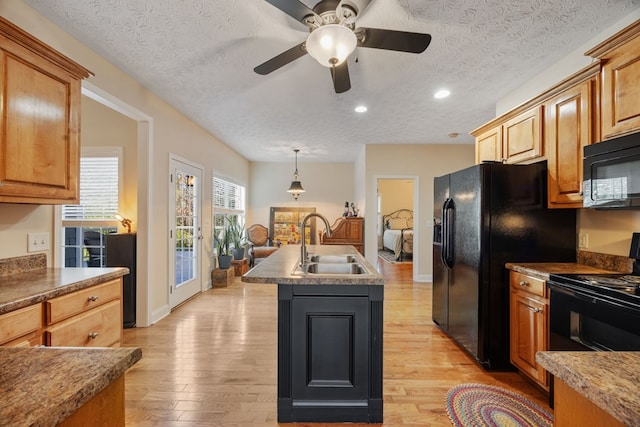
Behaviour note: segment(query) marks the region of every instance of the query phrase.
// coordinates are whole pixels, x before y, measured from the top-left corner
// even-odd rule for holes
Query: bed
[[[383,248],[392,251],[396,260],[402,260],[409,255],[413,255],[413,211],[408,209],[401,209],[382,216],[383,222]]]

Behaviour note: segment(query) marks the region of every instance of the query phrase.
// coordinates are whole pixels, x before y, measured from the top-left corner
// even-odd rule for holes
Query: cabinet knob
[[[100,298],[96,295],[91,295],[93,296],[90,296],[86,299],[90,302],[94,302],[98,300]]]
[[[520,281],[519,285],[522,286],[529,286],[529,283],[525,281]]]
[[[542,309],[528,306],[528,309],[533,312],[535,313],[539,313],[542,312]]]
[[[96,339],[98,337],[99,333],[97,332],[92,332],[88,334],[88,338],[92,339]]]

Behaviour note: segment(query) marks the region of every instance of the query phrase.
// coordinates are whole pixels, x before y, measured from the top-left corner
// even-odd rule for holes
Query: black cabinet
[[[382,385],[383,285],[279,285],[278,384],[278,422],[354,422],[381,423],[383,418]]]
[[[131,233],[129,234],[110,234],[106,235],[106,266],[111,267],[127,267],[131,272],[127,275],[123,276],[123,328],[132,328],[136,326],[136,234]]]

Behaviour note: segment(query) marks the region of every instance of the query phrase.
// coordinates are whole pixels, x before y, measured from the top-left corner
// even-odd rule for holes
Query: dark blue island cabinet
[[[383,305],[384,287],[379,285],[304,285],[278,284],[278,421],[283,423],[298,422],[338,422],[383,423]]]

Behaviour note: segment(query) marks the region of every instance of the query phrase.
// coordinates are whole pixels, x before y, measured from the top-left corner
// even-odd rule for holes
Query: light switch
[[[47,232],[40,233],[28,233],[28,253],[34,252],[47,251],[49,250],[50,234]]]

